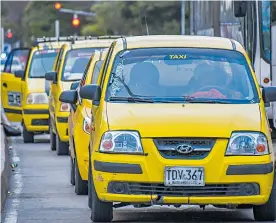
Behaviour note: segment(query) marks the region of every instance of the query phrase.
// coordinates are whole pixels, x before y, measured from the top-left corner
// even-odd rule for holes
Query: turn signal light
[[[265,152],[266,148],[266,146],[262,144],[258,144],[256,148],[256,150],[260,153],[261,153]]]
[[[104,149],[108,150],[112,148],[113,146],[113,145],[112,141],[107,140],[109,141],[104,141],[102,145],[104,148]]]

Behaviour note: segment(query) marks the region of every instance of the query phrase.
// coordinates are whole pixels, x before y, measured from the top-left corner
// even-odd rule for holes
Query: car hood
[[[107,115],[109,127],[110,130],[138,130],[142,137],[215,137],[230,138],[232,131],[260,131],[261,127],[259,104],[184,104],[138,104],[124,103],[107,103]]]
[[[28,87],[28,91],[31,92],[36,92],[40,93],[41,92],[45,92],[45,79],[43,78],[29,78],[27,82]]]

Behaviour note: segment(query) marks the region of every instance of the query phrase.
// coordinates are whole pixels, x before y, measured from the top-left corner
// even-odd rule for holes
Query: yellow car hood
[[[218,137],[229,138],[232,132],[241,130],[252,131],[260,131],[261,127],[259,104],[182,104],[153,104],[107,103],[107,118],[110,130],[138,130],[142,137]]]
[[[27,83],[28,88],[28,92],[35,92],[39,93],[41,92],[45,92],[45,79],[43,78],[28,78]]]

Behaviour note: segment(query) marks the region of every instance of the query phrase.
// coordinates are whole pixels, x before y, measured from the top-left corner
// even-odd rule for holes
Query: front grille
[[[179,186],[175,187],[171,186],[166,186],[163,184],[136,183],[135,183],[110,182],[108,186],[108,192],[113,193],[117,193],[116,190],[120,184],[123,189],[120,194],[144,195],[172,196],[183,196],[187,197],[194,196],[244,196],[258,195],[260,192],[259,185],[255,183],[249,183],[227,184],[208,184],[204,186],[196,187]]]
[[[163,157],[169,159],[202,159],[208,156],[208,155],[212,149],[216,141],[216,139],[212,138],[169,138],[167,139],[154,139],[154,142],[158,150]],[[182,145],[189,146],[192,148],[192,152],[185,154],[183,154],[177,151],[177,148]]]
[[[49,124],[49,120],[47,119],[32,119],[31,124],[31,125],[36,126],[48,126]]]

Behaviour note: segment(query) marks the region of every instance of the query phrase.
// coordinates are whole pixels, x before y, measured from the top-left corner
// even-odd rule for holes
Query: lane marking
[[[11,206],[6,208],[8,208],[5,218],[4,222],[7,223],[17,223],[18,219],[18,212],[20,204],[20,200],[19,198],[23,188],[23,179],[21,170],[20,165],[18,165],[15,171],[17,171],[12,175],[13,181],[13,186],[11,189],[11,193],[12,193],[14,197],[7,198],[7,203],[9,198],[10,200],[11,198]],[[17,149],[16,147],[12,147],[14,148],[12,151],[12,158],[13,162],[18,162],[21,160],[20,159],[17,153]],[[14,146],[15,142],[14,139],[12,139],[12,143]]]

